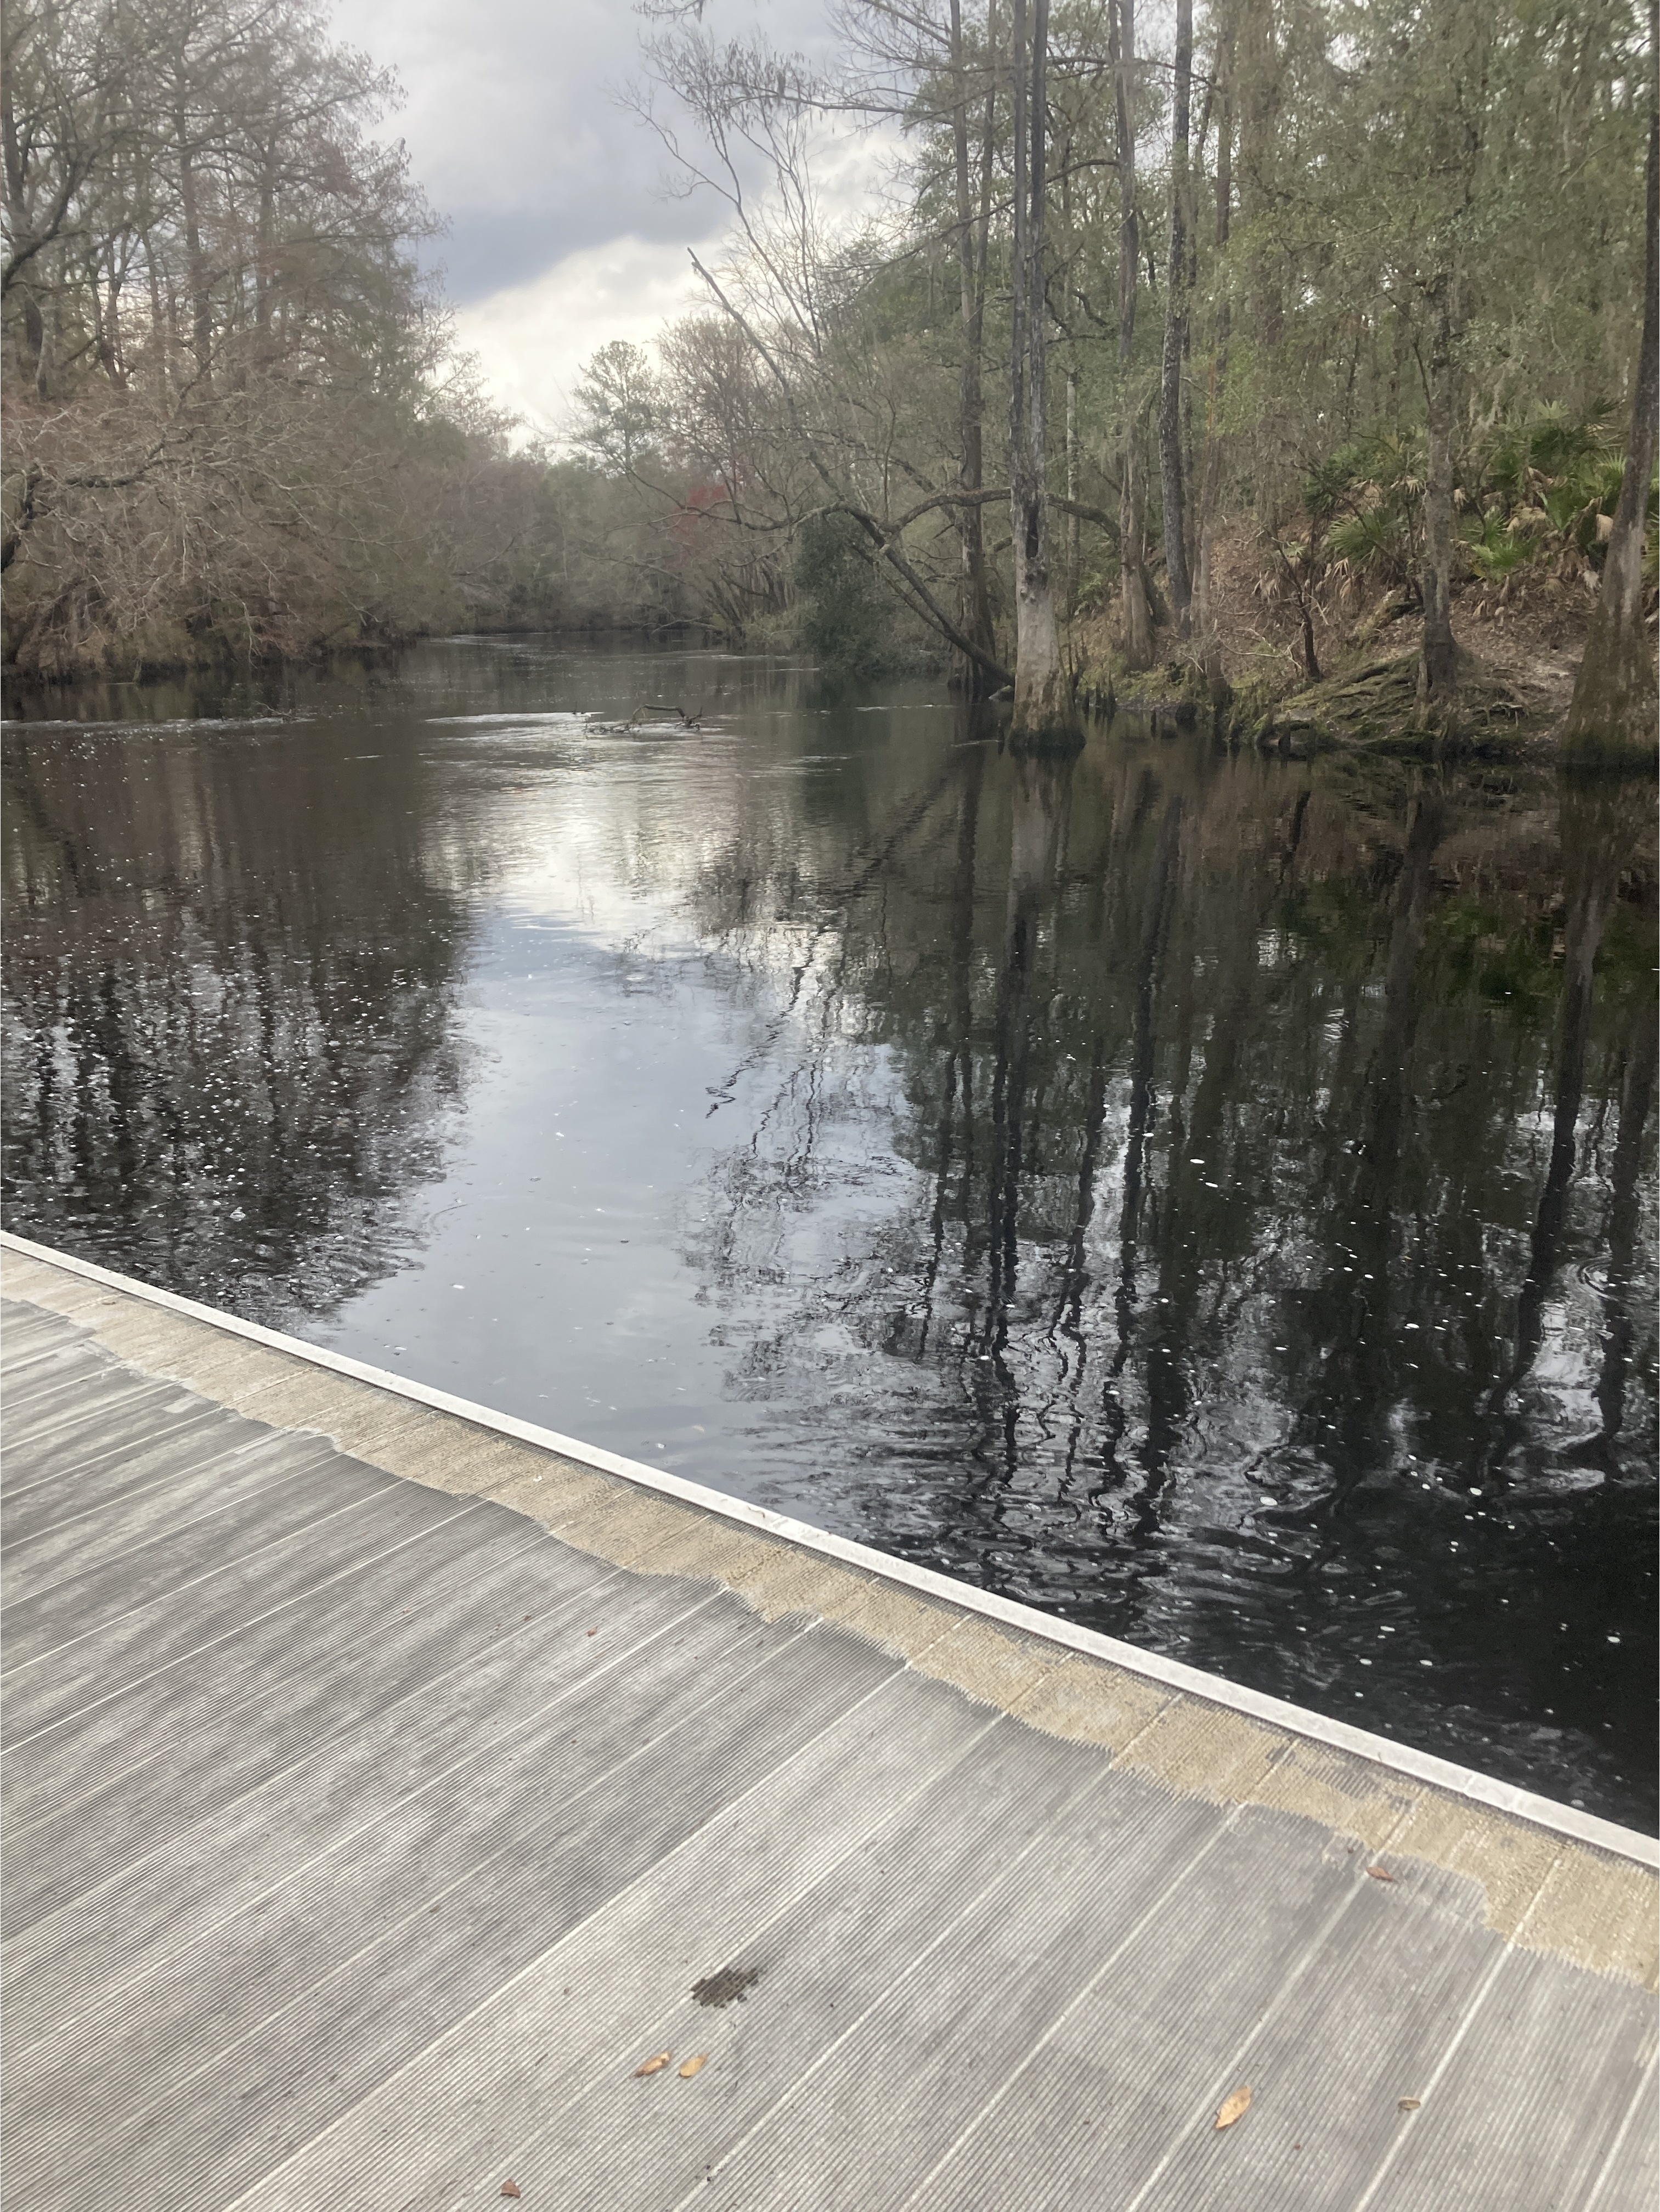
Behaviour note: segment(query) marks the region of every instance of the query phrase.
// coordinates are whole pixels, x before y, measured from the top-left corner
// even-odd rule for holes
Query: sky
[[[686,249],[716,254],[725,228],[723,206],[706,191],[679,198],[664,188],[669,168],[660,141],[618,96],[641,73],[641,19],[628,0],[335,0],[334,35],[397,71],[408,97],[380,135],[405,138],[415,176],[450,228],[429,257],[442,264],[461,349],[476,355],[494,395],[540,430],[559,433],[582,362],[610,338],[648,343],[666,319],[702,302]],[[827,35],[825,0],[708,0],[704,20],[721,38],[758,29],[778,48],[822,49]]]

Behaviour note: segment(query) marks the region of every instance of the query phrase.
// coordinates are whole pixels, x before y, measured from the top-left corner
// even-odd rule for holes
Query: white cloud
[[[492,392],[538,430],[559,434],[582,362],[611,337],[648,345],[667,321],[706,300],[685,256],[688,245],[716,263],[728,209],[708,191],[676,198],[662,188],[666,161],[660,142],[616,96],[640,68],[641,17],[623,0],[334,0],[333,34],[398,70],[408,103],[384,128],[405,137],[415,175],[451,229],[426,258],[442,263],[461,349],[477,356]],[[821,218],[834,231],[872,206],[894,138],[825,126],[815,161]],[[829,0],[706,0],[705,21],[720,37],[757,33],[779,47],[823,50],[829,34]]]
[[[463,304],[528,282],[573,252],[626,234],[664,242],[696,240],[715,227],[715,210],[702,195],[689,201],[663,192],[666,158],[657,137],[617,97],[641,70],[641,18],[627,0],[333,0],[333,35],[398,71],[407,100],[384,131],[405,138],[416,176],[452,230],[432,257],[444,262],[451,296]],[[826,0],[707,0],[706,18],[724,36],[757,31],[783,48],[824,42]]]
[[[493,392],[537,429],[557,436],[564,428],[575,382],[582,365],[601,344],[621,338],[648,348],[665,324],[707,299],[690,265],[685,246],[627,235],[570,254],[532,282],[498,292],[457,313],[458,340],[464,349],[476,354]]]

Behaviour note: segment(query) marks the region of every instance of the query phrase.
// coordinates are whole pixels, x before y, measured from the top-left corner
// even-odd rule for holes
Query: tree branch
[[[778,387],[792,424],[801,439],[808,461],[842,510],[859,524],[885,560],[916,595],[933,625],[966,658],[1001,686],[1012,681],[1011,673],[982,649],[946,615],[904,555],[896,539],[868,511],[848,500],[816,449],[812,437],[803,424],[787,379],[768,347],[690,248],[691,264],[723,310],[739,327],[768,368]]]

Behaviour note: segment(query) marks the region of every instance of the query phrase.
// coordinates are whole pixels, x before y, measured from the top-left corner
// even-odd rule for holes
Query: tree
[[[1192,279],[1189,167],[1193,53],[1192,0],[1177,0],[1170,186],[1170,225],[1158,419],[1164,550],[1172,616],[1178,637],[1188,635],[1191,597],[1185,538],[1186,503],[1184,483],[1183,378],[1188,341],[1188,301]]]
[[[1136,409],[1133,398],[1134,350],[1140,258],[1139,219],[1136,204],[1135,38],[1134,0],[1112,0],[1111,57],[1120,209],[1116,311],[1121,418],[1119,537],[1122,645],[1125,662],[1133,672],[1148,667],[1152,659],[1152,620],[1144,570],[1145,515]]]
[[[1660,399],[1660,112],[1651,66],[1645,182],[1644,310],[1625,467],[1596,606],[1563,735],[1564,751],[1584,758],[1626,751],[1652,754],[1657,745],[1655,647],[1644,620],[1643,554],[1649,523]],[[1651,6],[1651,59],[1660,45],[1654,33],[1656,10]]]
[[[1016,737],[1037,738],[1065,726],[1070,713],[1069,688],[1062,668],[1049,557],[1049,497],[1046,483],[1048,309],[1044,258],[1047,131],[1045,84],[1049,33],[1049,0],[1013,0],[1012,33],[1014,134],[1010,469],[1017,633],[1013,726]]]
[[[1213,706],[1219,710],[1225,703],[1228,692],[1216,630],[1212,592],[1214,537],[1222,484],[1224,443],[1219,413],[1228,372],[1232,307],[1224,280],[1214,308],[1207,398],[1202,473],[1195,532],[1195,551],[1194,591],[1205,670]],[[1234,82],[1237,30],[1235,6],[1225,0],[1217,23],[1213,76],[1217,143],[1214,172],[1213,258],[1220,274],[1225,261],[1231,231],[1233,198]]]
[[[587,362],[575,387],[576,442],[603,467],[623,477],[631,477],[641,462],[654,450],[661,406],[657,380],[643,350],[624,341],[611,341],[600,348]]]
[[[1649,697],[1644,635],[1654,347],[1631,359],[1644,278],[1636,177],[1653,58],[1633,0],[1584,0],[1572,12],[1528,0],[1218,0],[1179,3],[1139,40],[1134,0],[832,0],[833,51],[793,56],[755,34],[721,40],[682,0],[652,0],[641,109],[661,132],[684,185],[722,195],[729,229],[704,270],[709,304],[642,353],[603,348],[578,395],[577,463],[510,448],[508,427],[446,363],[447,320],[411,249],[434,226],[398,146],[376,142],[396,88],[367,58],[331,45],[315,0],[18,0],[4,21],[3,527],[8,652],[41,673],[403,635],[428,623],[564,608],[578,621],[700,625],[733,641],[783,642],[803,605],[794,579],[804,537],[854,532],[905,647],[927,643],[971,692],[1013,688],[1022,733],[1065,720],[1073,659],[1107,653],[1142,671],[1193,625],[1213,698],[1226,696],[1226,653],[1250,651],[1256,684],[1348,673],[1401,614],[1424,612],[1418,713],[1433,726],[1456,716],[1475,623],[1553,589],[1568,644],[1602,587],[1575,730],[1622,718],[1607,688]],[[874,213],[821,189],[821,156],[873,130],[902,155]],[[1617,449],[1634,398],[1623,497]]]
[[[977,172],[970,165],[970,108],[974,95],[959,0],[949,0],[951,112],[961,331],[958,377],[959,484],[964,498],[959,514],[963,575],[960,620],[964,629],[988,658],[995,652],[980,495],[984,487],[983,404],[982,363],[990,213],[990,190],[996,116],[995,76],[988,73],[979,125]],[[971,692],[987,689],[982,665],[965,660],[962,679]],[[988,25],[988,46],[994,52],[996,42],[994,16]]]
[[[161,0],[139,9],[103,0],[18,0],[5,20],[4,524],[6,654],[14,665],[46,675],[108,665],[125,672],[222,653],[296,651],[457,619],[532,588],[532,464],[507,450],[509,424],[448,353],[448,321],[417,269],[412,247],[437,228],[397,147],[372,136],[397,96],[393,81],[361,54],[331,45],[309,0]]]

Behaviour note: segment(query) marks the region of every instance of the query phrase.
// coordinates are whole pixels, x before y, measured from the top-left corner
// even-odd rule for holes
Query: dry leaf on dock
[[[705,2052],[693,2056],[679,2069],[680,2079],[690,2079],[695,2076],[708,2062],[708,2054]]]
[[[656,2075],[668,2065],[672,2057],[671,2051],[664,2051],[648,2060],[635,2070],[636,2079]]]
[[[1215,2119],[1213,2130],[1219,2131],[1232,2126],[1244,2113],[1251,2103],[1252,2091],[1248,2084],[1234,2090],[1221,2105]]]

